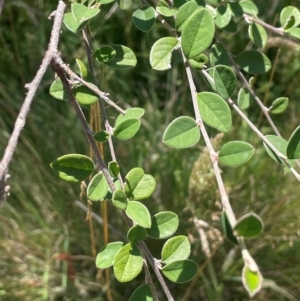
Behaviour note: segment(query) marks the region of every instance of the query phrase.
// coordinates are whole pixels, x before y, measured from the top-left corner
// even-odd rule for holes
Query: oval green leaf
[[[172,37],[164,37],[155,42],[151,48],[150,55],[150,64],[153,69],[160,71],[167,70],[171,68],[171,60],[172,52],[179,44],[177,39]]]
[[[217,43],[212,46],[210,54],[210,61],[212,65],[212,66],[219,65],[219,64],[222,65],[231,66],[231,64],[227,51],[223,45],[219,43]]]
[[[179,223],[178,215],[174,213],[169,211],[164,211],[166,212],[160,212],[154,215],[151,219],[151,228],[147,229],[146,230],[149,236],[150,236],[157,239],[164,239],[169,237],[173,235],[176,231],[178,229]]]
[[[238,245],[238,242],[236,237],[233,232],[233,230],[228,219],[227,215],[225,210],[222,211],[221,220],[222,226],[225,233],[228,239],[235,244]]]
[[[243,10],[243,12],[247,14],[256,16],[258,13],[258,9],[256,5],[251,1],[245,0],[240,1],[239,3]]]
[[[226,27],[229,23],[232,17],[231,12],[228,6],[226,5],[219,5],[216,9],[216,16],[215,20],[214,20],[217,27],[222,28]]]
[[[102,142],[106,142],[109,138],[109,134],[108,132],[103,130],[104,131],[100,131],[94,134],[94,139],[97,141]]]
[[[122,189],[119,188],[115,190],[112,197],[112,202],[115,207],[120,210],[126,210],[127,204],[127,197],[125,193]]]
[[[116,55],[116,52],[114,48],[110,46],[102,46],[95,51],[93,55],[96,60],[102,62],[106,63],[114,59]]]
[[[275,114],[279,114],[285,111],[288,106],[289,102],[289,99],[286,97],[279,97],[281,98],[277,98],[272,104],[269,110],[270,110],[271,113]]]
[[[74,88],[73,91],[75,97],[78,102],[83,105],[90,105],[97,102],[98,100],[98,96],[88,88],[85,86],[81,86]]]
[[[113,265],[113,262],[118,251],[123,247],[124,243],[122,242],[115,242],[107,244],[105,247],[104,247],[101,249],[96,258],[96,264],[97,268],[104,269],[109,267]]]
[[[240,109],[245,110],[249,108],[252,97],[250,93],[246,88],[242,87],[239,91],[238,95],[238,99],[237,102]]]
[[[108,166],[108,170],[111,176],[114,178],[118,177],[118,176],[120,172],[120,168],[117,162],[116,161],[113,161],[109,162]]]
[[[139,119],[135,118],[129,118],[119,123],[116,127],[114,131],[113,136],[121,140],[127,140],[133,137],[138,131],[140,127],[141,123],[141,122]]]
[[[201,54],[196,60],[194,59],[190,59],[189,62],[192,68],[198,71],[202,71],[203,67],[205,68],[207,63],[209,62],[209,60],[207,56],[203,54]]]
[[[92,201],[98,201],[103,199],[106,195],[108,191],[108,186],[107,181],[102,172],[100,171],[99,173],[94,176],[88,186],[87,191],[87,197]]]
[[[300,126],[298,126],[294,132],[292,134],[287,144],[286,152],[288,160],[289,159],[296,159],[300,158]]]
[[[200,9],[200,8],[197,2],[192,0],[185,3],[185,4],[180,7],[176,16],[175,24],[177,31],[181,32],[184,25],[191,17],[196,11],[196,10]]]
[[[259,216],[252,212],[247,214],[246,214],[239,219],[237,220],[236,224],[233,229],[236,236],[241,236],[245,238],[252,238],[258,236],[262,231],[264,227],[263,222]]]
[[[242,272],[242,278],[243,284],[246,290],[248,291],[250,298],[252,297],[261,290],[263,282],[263,278],[259,270],[257,271],[251,271],[249,267],[246,265],[245,265]]]
[[[144,284],[139,287],[134,291],[129,300],[130,301],[151,301],[155,300],[153,298],[151,289],[149,285],[148,284]]]
[[[300,28],[291,28],[286,31],[286,32],[290,35],[299,39],[300,39]]]
[[[164,17],[169,17],[174,16],[177,12],[177,10],[175,9],[170,8],[168,3],[166,1],[162,0],[160,0],[156,7],[156,11],[161,15],[166,16]]]
[[[293,6],[287,6],[283,8],[280,14],[280,20],[281,26],[285,29],[287,29],[293,27],[297,27],[300,23],[300,12],[298,8]],[[290,21],[293,20],[292,24],[291,25]]]
[[[138,242],[146,239],[148,235],[147,234],[146,230],[142,227],[138,225],[134,225],[136,226],[131,227],[128,232],[127,235],[128,239],[130,242],[130,243],[134,245],[135,244]]]
[[[129,108],[125,110],[125,115],[121,114],[120,113],[115,122],[115,127],[116,127],[123,121],[131,118],[135,118],[139,119],[144,115],[145,111],[144,109],[136,107],[132,108]]]
[[[190,254],[191,250],[191,246],[188,237],[181,235],[182,236],[177,236],[173,237],[168,240],[167,240],[162,249],[161,255],[161,259],[163,263],[167,264],[173,261],[178,260],[183,260],[188,258]]]
[[[134,168],[126,175],[125,179],[125,183],[124,187],[127,197],[133,200],[142,200],[147,198],[150,197],[156,188],[156,182],[154,178],[149,174],[144,174],[144,173],[143,169],[139,168]]]
[[[60,78],[57,78],[51,85],[50,87],[49,94],[55,98],[59,100],[69,100],[69,99],[68,95],[64,87]]]
[[[77,22],[81,23],[86,21],[97,15],[100,11],[100,9],[96,8],[88,7],[82,4],[78,3],[73,3],[71,6],[71,10],[74,17]]]
[[[219,161],[225,165],[231,167],[236,167],[241,165],[248,161],[253,155],[255,151],[254,147],[250,144],[242,141],[232,141],[227,143],[222,146],[218,157]]]
[[[171,281],[177,283],[182,283],[190,281],[197,273],[198,267],[196,263],[194,261],[186,259],[187,260],[180,260],[174,261],[168,264],[161,269],[162,273]]]
[[[70,155],[65,155],[54,160],[50,165],[54,173],[63,180],[71,182],[75,182],[82,181],[90,175],[94,169],[94,164],[92,160],[88,157],[84,155],[78,154],[68,154]]]
[[[288,142],[284,139],[280,137],[273,135],[266,135],[267,140],[281,153],[284,155],[286,155],[287,143]],[[263,143],[264,146],[267,152],[272,159],[281,164],[283,164],[282,160],[266,145],[268,144]]]
[[[231,97],[231,96],[234,92],[236,85],[236,78],[235,74],[231,68],[227,66],[223,65],[218,65],[214,67],[213,72],[213,76],[215,87],[216,90],[219,95],[226,100]]]
[[[181,39],[182,49],[187,59],[192,59],[197,57],[207,49],[210,45],[214,37],[215,29],[214,20],[210,12],[206,8],[202,8],[197,10],[185,24],[182,30],[182,34]]]
[[[228,132],[232,124],[231,112],[228,104],[218,95],[214,93],[210,92],[202,92],[197,94],[197,101],[201,116],[204,122],[210,126],[222,132]]]
[[[243,9],[239,3],[240,2],[230,1],[228,4],[233,17],[239,18],[243,16]]]
[[[68,29],[74,33],[78,32],[79,31],[84,28],[84,26],[89,22],[87,21],[81,22],[81,23],[77,21],[71,12],[69,13],[65,13],[64,16],[63,21],[65,25]]]
[[[151,7],[144,7],[140,9],[137,9],[133,14],[133,21],[136,27],[140,30],[144,32],[149,32],[152,28],[154,26],[155,20],[156,17],[154,8],[150,6]]]
[[[128,282],[132,280],[141,272],[143,265],[143,259],[138,249],[135,245],[127,244],[121,248],[116,255],[113,264],[114,270],[114,274],[116,278],[119,282]]]
[[[146,228],[150,228],[151,226],[151,217],[149,212],[146,206],[139,202],[135,201],[130,201],[128,203],[127,202],[126,213],[134,222],[142,227]]]
[[[198,127],[194,119],[190,117],[186,116],[181,116],[170,123],[165,132],[163,136],[163,142],[170,147],[177,148],[185,148],[190,147],[194,145],[199,141],[200,137],[200,132]]]
[[[245,51],[237,55],[236,60],[242,69],[248,73],[253,74],[261,74],[265,73],[269,71],[271,67],[271,63],[269,59],[262,53],[257,51],[251,50],[249,51]]]
[[[248,32],[249,34],[249,36],[253,43],[259,47],[259,48],[263,48],[266,44],[268,37],[266,30],[260,25],[255,23],[251,23],[253,24],[250,24]]]

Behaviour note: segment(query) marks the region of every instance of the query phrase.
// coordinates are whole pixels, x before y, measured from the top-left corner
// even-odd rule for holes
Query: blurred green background
[[[134,139],[124,142],[115,141],[116,153],[123,175],[138,165],[157,179],[157,190],[147,204],[152,215],[163,209],[178,213],[181,222],[178,234],[188,235],[192,244],[191,258],[197,262],[201,271],[193,283],[184,285],[168,284],[177,300],[250,300],[242,285],[240,277],[243,265],[239,250],[223,238],[220,222],[219,196],[207,153],[202,144],[186,150],[171,150],[160,142],[166,126],[176,117],[182,115],[194,116],[184,67],[179,53],[174,52],[171,70],[163,72],[153,71],[148,63],[151,44],[168,33],[158,22],[149,34],[138,31],[132,23],[132,11],[141,4],[135,0],[131,11],[121,11],[114,3],[103,6],[99,15],[91,21],[87,29],[93,50],[108,43],[124,44],[135,51],[138,61],[137,67],[124,71],[115,71],[95,62],[95,69],[100,89],[109,93],[112,99],[122,107],[140,106],[146,110],[141,129]],[[97,271],[92,250],[92,236],[98,251],[103,245],[102,226],[94,221],[94,233],[91,235],[85,212],[74,204],[80,197],[80,184],[65,183],[54,176],[48,165],[53,159],[68,153],[89,154],[89,148],[81,126],[68,103],[53,99],[48,92],[54,77],[52,71],[48,70],[36,94],[9,171],[11,192],[4,206],[0,206],[0,300],[114,300],[119,301],[128,300],[134,289],[143,282],[143,274],[128,284],[118,283],[111,272],[109,287],[102,272]],[[268,157],[261,142],[233,112],[234,125],[230,133],[213,140],[217,150],[224,142],[234,139],[248,141],[256,147],[255,156],[244,166],[234,169],[220,167],[237,218],[251,210],[260,215],[265,222],[265,232],[259,237],[246,243],[267,281],[265,287],[253,300],[300,300],[300,228],[299,183],[278,164]],[[57,1],[26,0],[6,0],[0,19],[0,154],[1,158],[26,92],[24,85],[33,79],[47,48],[52,24],[48,17],[56,7]],[[274,68],[274,79],[270,82],[270,72],[255,78],[254,89],[268,106],[279,96],[289,97],[290,105],[286,112],[273,118],[283,137],[287,140],[299,123],[300,75],[300,52],[295,43],[291,45],[284,39],[270,34],[265,52],[273,63],[279,50],[278,63]],[[60,42],[60,50],[65,61],[76,73],[75,58],[87,62],[81,33],[73,34],[63,26]],[[287,5],[299,6],[299,1],[269,1],[256,1],[263,20],[276,27],[281,9]],[[242,21],[236,34],[222,33],[221,35],[231,53],[236,54],[250,47],[246,23]],[[273,133],[265,118],[261,118],[258,106],[253,101],[246,113],[265,135]],[[125,225],[117,211],[108,203],[108,220],[111,225],[126,235]],[[210,260],[206,259],[195,220],[201,220],[209,224],[203,227],[212,255]],[[162,242],[148,239],[147,243],[154,256],[159,257]],[[194,72],[198,92],[207,89],[200,73]],[[68,260],[58,260],[62,254],[66,255],[75,272],[75,279],[69,279]],[[112,124],[118,113],[107,107],[107,113]],[[161,301],[165,300],[158,283],[154,281]],[[108,146],[104,144],[105,160],[110,161]],[[95,213],[100,214],[100,206],[97,202],[92,208]],[[110,242],[120,238],[114,232],[110,232]],[[208,130],[212,138],[217,134],[213,129]],[[83,107],[85,114],[89,117],[89,107]],[[84,197],[81,202],[86,205]]]

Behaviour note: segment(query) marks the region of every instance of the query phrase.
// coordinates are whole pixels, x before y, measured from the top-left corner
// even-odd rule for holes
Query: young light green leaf
[[[280,21],[282,28],[286,29],[285,30],[293,27],[297,27],[300,23],[300,12],[298,8],[293,6],[287,6],[283,8],[280,14]],[[292,21],[292,22],[289,21],[293,20]]]
[[[140,127],[141,123],[141,122],[139,119],[135,118],[129,118],[119,123],[116,127],[114,131],[113,136],[121,140],[127,140],[133,137],[138,131]]]
[[[163,267],[161,270],[165,277],[166,277],[171,281],[177,283],[182,283],[190,281],[197,273],[198,267],[196,263],[194,261],[186,259],[187,260],[177,260],[170,263]]]
[[[290,35],[299,39],[300,39],[300,28],[291,28],[286,31],[286,32]]]
[[[168,211],[163,211],[165,212],[160,212],[154,215],[151,219],[151,228],[147,229],[146,230],[149,236],[150,236],[157,239],[164,239],[169,237],[173,235],[176,231],[178,229],[179,223],[178,215],[172,212]]]
[[[136,65],[137,61],[136,57],[133,51],[129,48],[125,46],[116,44],[109,45],[114,49],[116,53],[114,57],[112,59],[105,62],[104,63],[108,66],[115,69],[128,69],[133,67]]]
[[[134,291],[129,300],[130,301],[154,301],[151,289],[149,285],[148,284],[144,284],[139,287]]]
[[[197,60],[193,59],[190,59],[189,62],[192,68],[198,71],[202,71],[203,67],[205,68],[206,65],[209,61],[208,57],[206,55],[202,54],[200,56],[195,59]]]
[[[236,236],[241,236],[245,238],[252,238],[258,236],[262,231],[264,227],[263,222],[259,216],[252,212],[251,212],[247,214],[246,214],[237,220],[236,224],[233,229]]]
[[[150,6],[151,7],[144,7],[140,9],[135,10],[135,11],[132,16],[133,17],[133,21],[136,27],[140,30],[144,32],[148,32],[151,30],[155,23],[155,20],[156,16],[154,8]]]
[[[222,132],[228,132],[232,124],[231,112],[228,104],[218,95],[214,93],[210,92],[202,92],[197,94],[197,101],[201,116],[204,122],[210,126]]]
[[[176,38],[170,37],[164,37],[155,42],[151,48],[150,55],[150,64],[153,69],[160,71],[167,70],[171,68],[171,58],[173,50],[176,49],[179,44],[178,40]]]
[[[81,23],[86,21],[92,18],[97,15],[100,11],[100,9],[96,8],[88,7],[82,4],[78,3],[72,3],[71,6],[71,10],[74,17],[77,22]]]
[[[107,141],[109,137],[109,133],[107,131],[101,130],[103,131],[100,131],[94,134],[94,139],[97,141],[101,142],[105,142]]]
[[[214,21],[212,16],[209,11],[205,8],[201,8],[194,13],[187,21],[184,25],[182,29],[182,34],[181,39],[182,49],[187,59],[193,59],[197,57],[207,49],[210,45],[214,37],[215,30]]]
[[[177,12],[177,10],[175,9],[170,8],[169,4],[165,1],[164,0],[160,0],[156,7],[156,11],[161,15],[166,16],[164,17],[169,17],[174,16]]]
[[[217,27],[222,28],[223,28],[228,25],[231,19],[231,13],[228,6],[226,5],[219,5],[216,9],[216,16],[215,20],[214,20]]]
[[[142,227],[138,225],[134,225],[136,226],[131,227],[128,232],[127,235],[128,239],[132,245],[136,244],[138,242],[146,239],[148,235],[147,234],[146,230]]]
[[[131,245],[130,243],[122,247],[118,252],[115,257],[113,264],[114,270],[114,274],[116,278],[119,282],[128,282],[132,280],[141,272],[143,265],[143,259],[138,249],[135,245]]]
[[[280,137],[273,135],[266,135],[265,137],[278,151],[284,155],[286,155],[287,144],[288,144],[286,140]],[[281,164],[283,163],[281,159],[266,145],[268,144],[263,143],[264,146],[267,152],[272,159]]]
[[[200,137],[200,132],[198,127],[194,119],[190,117],[186,116],[181,116],[176,119],[170,123],[165,132],[163,136],[163,142],[170,147],[177,148],[184,148],[191,147],[199,141]]]
[[[120,210],[126,210],[127,204],[127,197],[125,193],[122,189],[119,188],[115,190],[112,197],[112,202],[115,207]]]
[[[259,47],[259,48],[263,48],[266,44],[268,37],[266,30],[261,25],[254,23],[250,24],[248,31],[249,35],[249,36],[253,43]]]
[[[231,97],[231,96],[234,92],[236,85],[236,78],[235,74],[231,68],[227,66],[223,65],[218,65],[214,67],[213,72],[213,77],[216,90],[219,95],[226,100]]]
[[[233,230],[228,219],[227,215],[225,210],[222,211],[221,220],[222,226],[225,233],[228,239],[235,244],[238,245],[238,242],[236,237],[233,232]]]
[[[143,169],[139,168],[133,168],[133,169],[129,171],[125,178],[125,183],[124,187],[127,197],[133,200],[142,200],[147,198],[151,196],[154,191],[156,187],[156,183],[154,178],[149,174],[144,174],[144,173]]]
[[[76,58],[76,63],[79,69],[80,73],[80,77],[85,80],[89,82],[92,82],[93,80],[92,76],[89,71],[81,60],[77,59]]]
[[[114,59],[116,55],[116,51],[113,47],[109,46],[103,46],[99,48],[94,52],[93,57],[98,61],[106,63]]]
[[[257,51],[251,50],[247,51],[245,51],[237,55],[236,59],[237,63],[241,66],[242,69],[248,73],[253,74],[260,74],[265,73],[269,71],[271,67],[271,63],[269,59],[262,53]]]
[[[219,64],[222,65],[231,66],[231,64],[227,51],[223,45],[219,43],[217,43],[212,46],[210,54],[210,61],[212,65],[212,66],[219,65]]]
[[[117,2],[121,10],[129,10],[132,6],[133,1],[131,0],[117,0]]]
[[[253,155],[255,151],[254,147],[250,144],[242,141],[232,141],[227,143],[222,146],[218,157],[219,161],[225,165],[232,167],[236,167],[241,165],[248,161]]]
[[[88,177],[94,169],[94,164],[92,160],[88,157],[84,155],[78,154],[69,154],[58,158],[51,163],[50,166],[55,174],[62,179],[66,181],[72,182],[76,182],[81,181]]]
[[[263,278],[259,270],[257,271],[251,271],[249,267],[245,264],[245,265],[242,272],[242,278],[243,284],[245,288],[248,292],[250,296],[251,297],[252,297],[261,290],[263,282]]]
[[[292,134],[287,144],[286,152],[289,159],[296,159],[300,158],[300,126],[298,126],[294,132]]]
[[[151,226],[151,217],[147,207],[140,202],[134,201],[130,201],[127,203],[126,212],[126,213],[134,222],[142,227],[146,228],[150,228]]]
[[[64,16],[63,21],[65,25],[68,29],[74,33],[78,32],[79,31],[84,28],[84,27],[88,22],[88,20],[86,21],[81,22],[81,23],[77,21],[71,12],[69,13],[65,13]]]
[[[120,168],[117,162],[116,161],[113,161],[109,162],[108,166],[108,170],[111,176],[114,178],[118,177],[118,176],[120,172]]]
[[[178,11],[177,16],[176,14],[175,24],[177,31],[181,32],[183,28],[184,25],[188,20],[196,11],[197,10],[201,8],[196,1],[192,0],[191,0],[182,5]]]
[[[124,243],[122,242],[115,242],[107,244],[105,247],[104,247],[101,249],[96,258],[96,264],[97,268],[104,269],[109,267],[113,265],[113,262],[118,251],[123,247]]]
[[[239,3],[243,10],[243,12],[247,14],[256,16],[258,13],[258,9],[256,5],[251,1],[245,0],[241,0],[243,1],[239,1]]]
[[[94,176],[88,186],[87,191],[87,197],[92,201],[99,201],[103,199],[106,195],[108,191],[108,186],[107,181],[102,172],[100,171],[99,173]]]
[[[271,113],[275,114],[279,114],[285,111],[288,106],[289,102],[289,99],[286,97],[282,97],[278,98],[274,101],[269,109]]]
[[[59,100],[69,100],[69,98],[60,78],[57,78],[51,85],[50,87],[49,94],[55,98]]]
[[[183,260],[188,258],[190,254],[191,250],[191,246],[188,237],[181,235],[182,236],[177,236],[173,237],[168,240],[167,240],[162,249],[161,255],[161,259],[163,263],[167,264],[173,262],[171,261],[179,260]]]
[[[243,16],[243,9],[239,3],[240,2],[230,1],[228,4],[233,17],[239,18]]]
[[[121,114],[118,116],[115,122],[115,127],[117,127],[121,122],[131,118],[135,118],[139,119],[144,115],[145,111],[144,109],[136,107],[132,108],[129,108],[125,110],[125,115]]]
[[[88,88],[87,87],[82,85],[73,89],[73,92],[76,99],[80,104],[85,105],[90,105],[98,101],[98,96]]]
[[[250,93],[246,88],[243,87],[239,90],[237,103],[240,109],[245,110],[249,108],[252,97]]]

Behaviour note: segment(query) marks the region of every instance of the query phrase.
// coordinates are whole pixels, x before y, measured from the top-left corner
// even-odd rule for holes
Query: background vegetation
[[[128,300],[137,283],[120,284],[111,275],[110,290],[112,298],[107,294],[108,286],[102,273],[96,270],[92,245],[94,240],[98,251],[103,245],[102,227],[94,221],[94,232],[92,233],[84,211],[73,203],[80,198],[80,185],[65,183],[53,175],[48,164],[65,153],[88,153],[88,146],[81,127],[67,103],[55,100],[48,93],[49,87],[55,76],[49,70],[41,85],[35,98],[10,169],[11,195],[0,209],[0,300]],[[219,220],[221,211],[219,206],[217,189],[204,148],[199,146],[185,150],[172,150],[162,144],[162,134],[167,124],[178,115],[192,115],[189,89],[180,56],[174,56],[172,70],[159,73],[151,69],[148,60],[151,45],[166,31],[159,23],[148,35],[139,31],[132,25],[131,12],[121,11],[113,4],[105,6],[98,17],[92,20],[90,35],[94,47],[107,43],[117,43],[126,45],[134,50],[139,60],[136,68],[125,71],[117,71],[97,65],[96,70],[100,88],[110,93],[111,97],[123,107],[138,106],[145,108],[146,112],[142,128],[134,139],[116,144],[117,154],[123,175],[134,166],[142,167],[156,178],[158,186],[150,206],[151,214],[163,209],[179,213],[181,224],[180,233],[189,235],[192,245],[192,258],[198,263],[201,272],[192,284],[180,285],[170,284],[180,300],[249,300],[242,286],[240,275],[243,263],[232,244],[224,240]],[[262,216],[265,223],[265,231],[262,236],[248,243],[251,252],[268,282],[263,290],[253,299],[258,300],[300,300],[300,276],[299,272],[300,252],[300,226],[299,185],[290,174],[284,174],[282,168],[268,157],[261,142],[237,117],[232,131],[224,137],[215,139],[216,144],[235,138],[248,141],[256,147],[256,154],[245,166],[234,169],[224,168],[223,175],[237,217],[251,210]],[[52,23],[47,18],[57,5],[57,1],[27,0],[6,1],[0,20],[0,150],[2,155],[26,92],[24,85],[32,80],[46,50]],[[290,97],[290,105],[286,113],[273,118],[284,138],[288,138],[299,123],[300,105],[300,88],[299,84],[300,60],[299,46],[270,34],[265,51],[273,63],[278,55],[273,81],[269,80],[270,72],[255,78],[254,89],[267,104],[281,96]],[[60,48],[65,60],[76,70],[74,58],[86,59],[83,42],[80,36],[67,32],[64,27],[60,42]],[[276,26],[280,10],[287,5],[299,5],[299,1],[254,1],[260,8],[262,19]],[[237,33],[223,36],[233,54],[249,47],[246,27],[241,25]],[[210,225],[205,228],[212,256],[209,261],[206,257],[193,218],[204,221]],[[271,129],[263,118],[257,105],[253,102],[247,112],[252,121],[266,134],[271,134]],[[109,223],[117,229],[125,229],[121,217],[109,208]],[[195,73],[198,91],[207,89],[201,76]],[[157,241],[149,240],[150,248],[156,256],[158,248]],[[76,276],[71,280],[68,259],[72,264]],[[93,205],[93,212],[100,214],[99,203]],[[115,118],[116,112],[108,109],[109,118]],[[83,108],[88,117],[89,108]],[[210,133],[213,138],[216,134],[212,129]],[[112,239],[117,234],[110,232]]]

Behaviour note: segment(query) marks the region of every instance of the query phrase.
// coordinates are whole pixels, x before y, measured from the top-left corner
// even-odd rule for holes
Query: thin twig
[[[46,52],[42,61],[42,63],[37,73],[32,82],[26,85],[26,88],[28,88],[28,92],[26,97],[21,108],[15,123],[14,129],[5,150],[0,166],[0,192],[3,185],[5,188],[5,176],[17,145],[19,136],[21,132],[25,125],[26,119],[30,109],[31,104],[41,80],[54,56],[57,52],[58,43],[59,39],[64,12],[66,6],[64,2],[60,0],[56,9],[54,23],[52,28],[50,41]],[[1,192],[0,199],[0,204],[4,201],[4,196]]]

